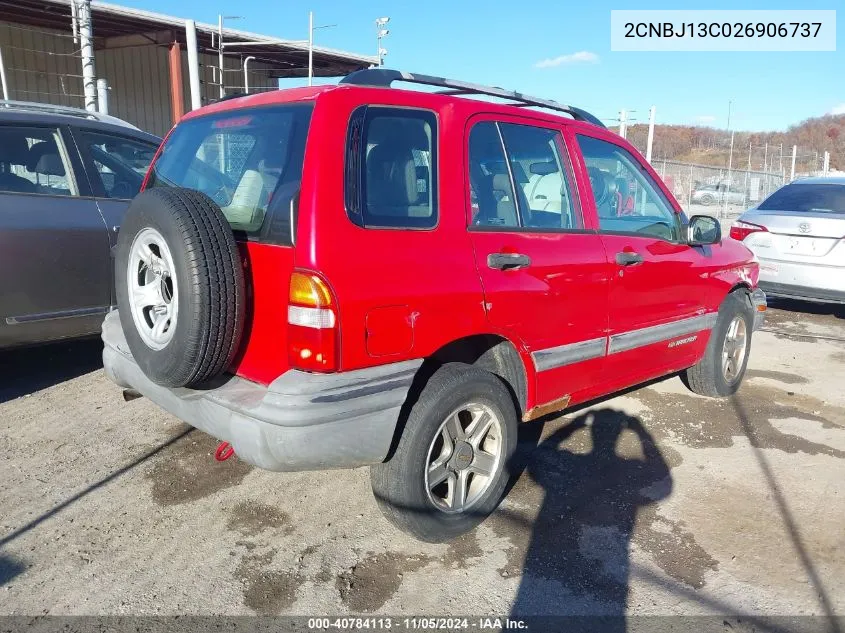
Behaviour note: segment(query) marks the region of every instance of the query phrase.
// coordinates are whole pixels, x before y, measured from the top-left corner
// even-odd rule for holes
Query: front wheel
[[[509,478],[509,463],[517,442],[517,413],[510,393],[501,379],[490,373],[461,363],[448,363],[437,370],[422,389],[418,399],[411,409],[395,450],[389,461],[370,467],[372,488],[381,511],[397,527],[426,542],[444,542],[472,529],[494,510],[501,499]]]
[[[751,344],[751,336],[753,328],[753,312],[745,291],[736,291],[727,296],[721,307],[703,358],[694,366],[686,370],[682,376],[686,385],[694,392],[704,396],[721,397],[732,395],[739,389],[746,370]]]

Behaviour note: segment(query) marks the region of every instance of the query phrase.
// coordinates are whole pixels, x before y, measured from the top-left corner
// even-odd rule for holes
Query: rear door
[[[537,373],[535,404],[542,405],[579,391],[599,379],[603,365],[606,340],[608,266],[599,236],[585,223],[573,182],[570,160],[559,128],[529,119],[480,115],[470,120],[466,135],[468,202],[470,209],[470,234],[485,295],[486,315],[494,331],[520,343],[531,352]]]
[[[0,346],[43,341],[97,332],[110,303],[110,266],[109,245],[104,223],[84,177],[80,177],[79,160],[64,131],[57,127],[8,124],[0,126],[0,161],[3,173],[0,179]]]
[[[700,353],[716,315],[705,311],[712,288],[708,280],[715,266],[711,247],[689,247],[684,240],[685,217],[672,204],[644,163],[609,134],[594,136],[585,132],[576,136],[593,194],[590,203],[595,206],[600,235],[613,269],[609,290],[609,331],[607,379],[635,382],[680,366]]]

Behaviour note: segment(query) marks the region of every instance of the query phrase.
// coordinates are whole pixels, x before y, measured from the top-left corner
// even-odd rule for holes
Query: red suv
[[[757,287],[758,265],[748,248],[721,235],[718,221],[706,216],[686,217],[668,190],[634,148],[581,109],[494,88],[382,69],[353,73],[335,86],[290,89],[226,100],[190,113],[173,129],[159,151],[121,229],[116,252],[117,311],[108,315],[103,327],[105,369],[110,378],[134,395],[142,394],[190,424],[230,443],[241,459],[263,468],[280,471],[370,466],[372,486],[381,509],[394,524],[425,541],[442,541],[472,528],[496,507],[507,485],[518,424],[659,376],[680,372],[693,392],[722,397],[736,392],[744,374],[753,330],[761,324],[766,298]],[[440,87],[439,93],[391,88],[396,81]],[[507,105],[466,97],[478,94],[501,97]]]

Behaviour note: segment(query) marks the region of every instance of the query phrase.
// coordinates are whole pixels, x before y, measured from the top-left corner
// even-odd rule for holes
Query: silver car
[[[845,303],[845,178],[809,178],[796,181],[780,188],[756,207],[745,212],[731,228],[730,237],[743,241],[758,257],[760,264],[760,286],[768,295],[832,303]]]
[[[746,194],[742,188],[733,185],[729,187],[727,183],[721,183],[717,184],[710,184],[700,185],[694,188],[691,197],[691,202],[707,206],[718,203],[720,204],[725,203],[735,205],[744,205],[746,201]]]

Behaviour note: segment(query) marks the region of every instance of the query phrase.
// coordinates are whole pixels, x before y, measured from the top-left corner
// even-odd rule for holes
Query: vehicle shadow
[[[588,615],[591,629],[599,624],[594,615],[601,615],[600,629],[604,631],[626,631],[625,615],[630,575],[630,543],[639,509],[668,496],[672,488],[669,466],[639,419],[611,407],[586,411],[542,441],[525,464],[527,477],[543,490],[541,508],[533,524],[522,570],[522,579],[512,609],[512,616],[519,618],[541,615]]]
[[[0,403],[29,394],[90,372],[102,367],[102,343],[100,338],[86,339],[0,351]]]
[[[845,320],[845,304],[823,303],[815,303],[807,301],[774,297],[768,297],[767,302],[770,308],[791,312],[795,312],[820,316],[831,316]]]

